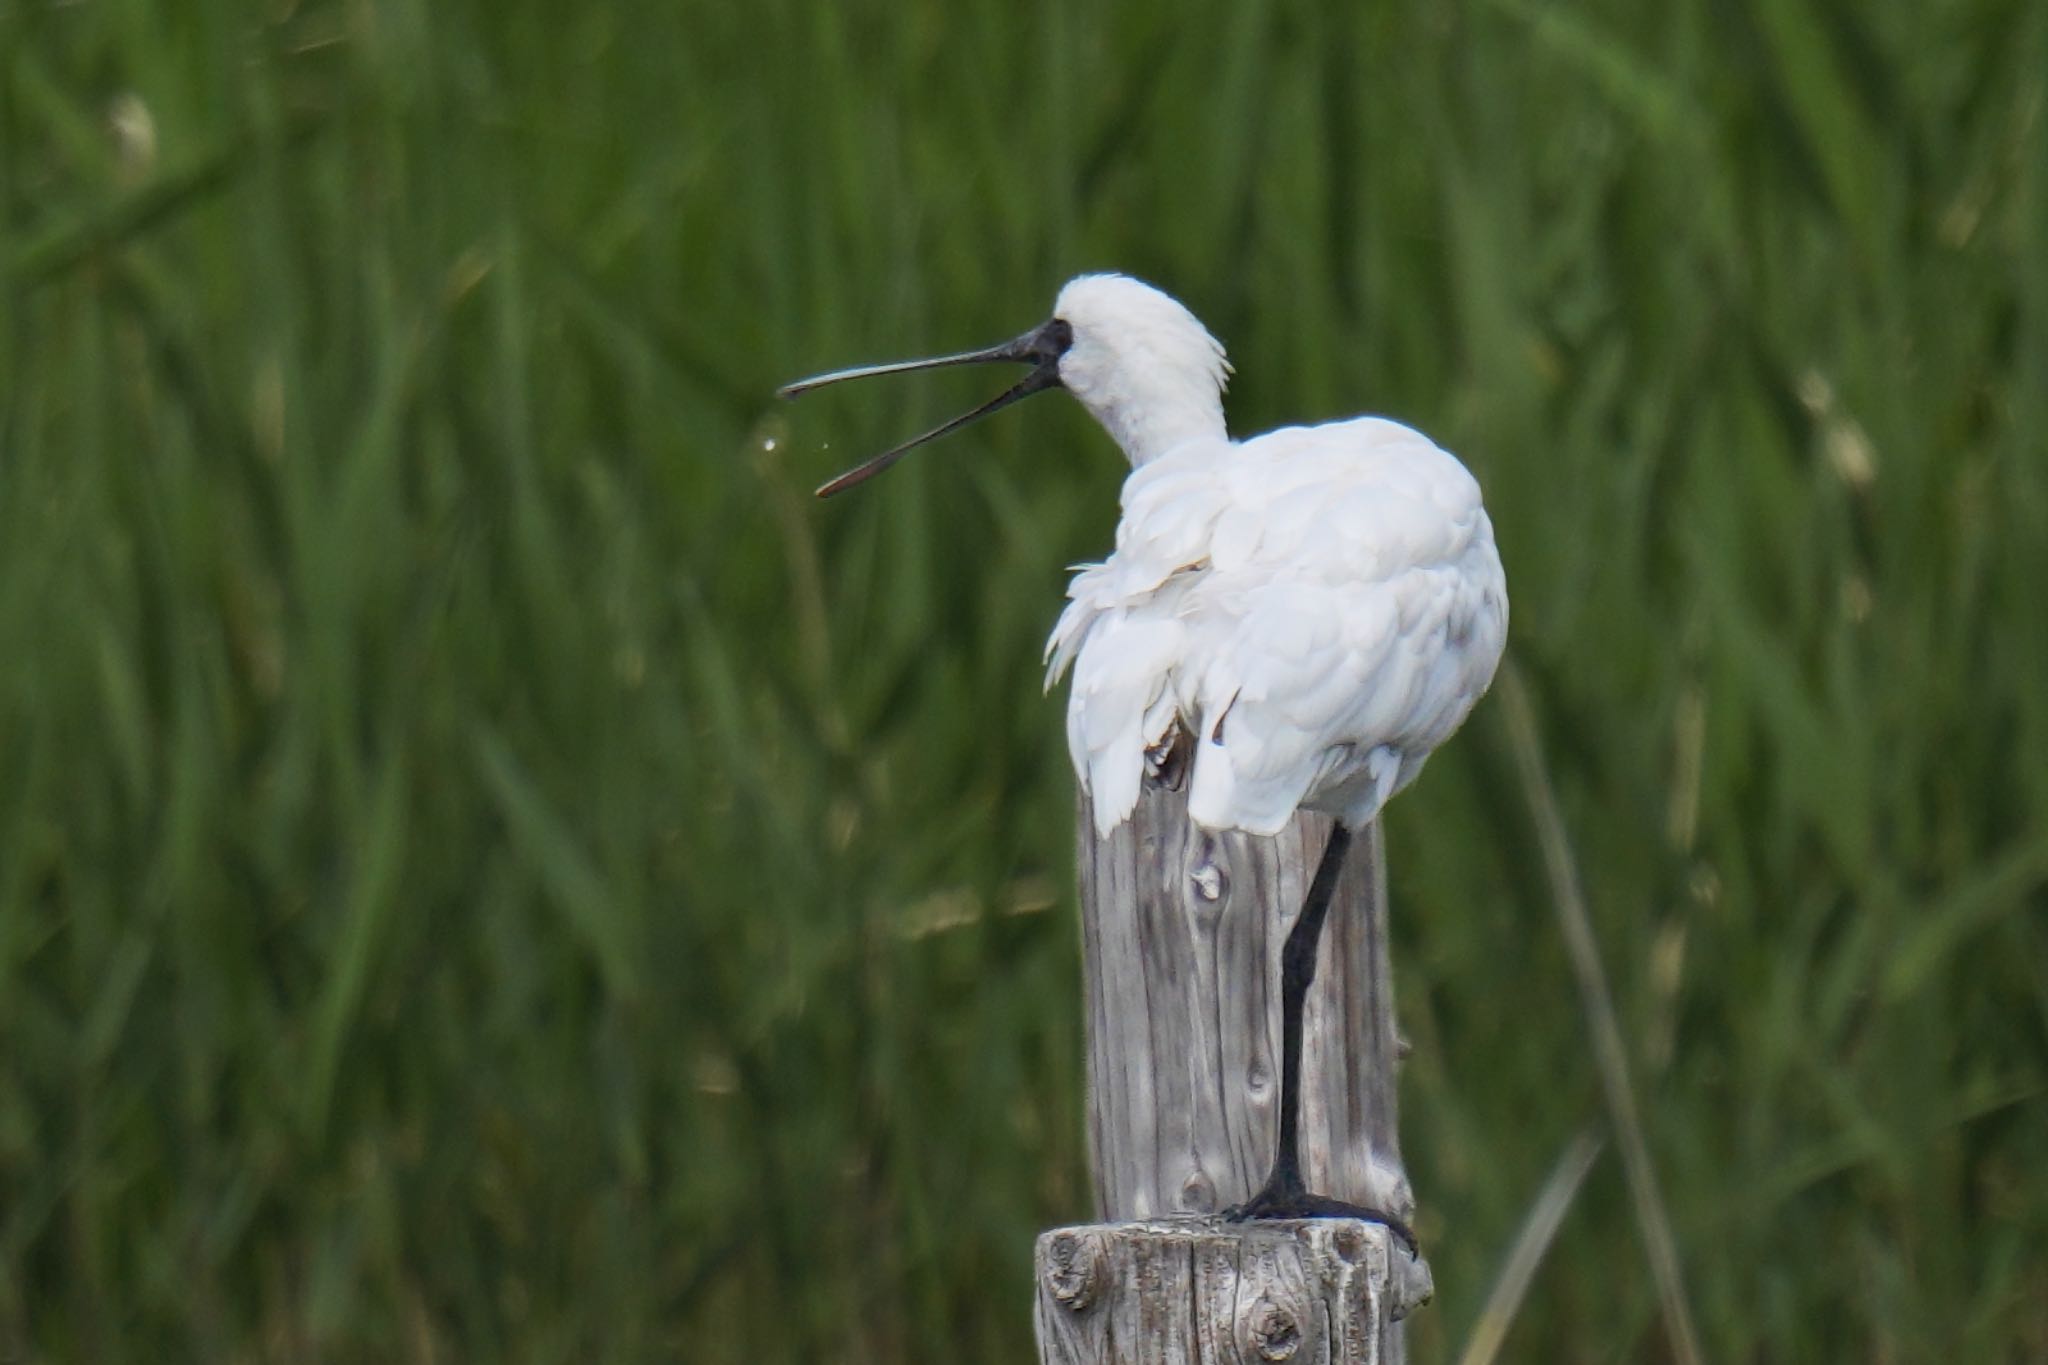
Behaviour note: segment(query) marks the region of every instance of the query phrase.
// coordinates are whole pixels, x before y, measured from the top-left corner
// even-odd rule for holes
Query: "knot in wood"
[[[1250,1306],[1246,1320],[1246,1338],[1261,1360],[1282,1361],[1295,1355],[1301,1344],[1301,1333],[1298,1319],[1292,1311],[1263,1295]]]
[[[1090,1306],[1098,1292],[1104,1257],[1104,1249],[1099,1238],[1090,1234],[1061,1233],[1050,1240],[1045,1271],[1046,1285],[1054,1300],[1070,1311],[1078,1312]]]
[[[1229,853],[1222,840],[1214,832],[1203,832],[1188,843],[1183,866],[1189,889],[1187,908],[1204,931],[1213,931],[1231,886]]]

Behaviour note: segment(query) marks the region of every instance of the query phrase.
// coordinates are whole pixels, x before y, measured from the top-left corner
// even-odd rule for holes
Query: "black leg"
[[[1308,1192],[1301,1173],[1299,1154],[1300,1076],[1305,998],[1315,976],[1320,939],[1351,837],[1350,830],[1340,823],[1333,828],[1301,910],[1282,950],[1282,1055],[1279,1136],[1273,1168],[1263,1188],[1248,1201],[1225,1212],[1230,1220],[1323,1217],[1352,1217],[1383,1223],[1415,1253],[1416,1243],[1406,1224],[1382,1211],[1350,1205]]]
[[[1306,995],[1315,978],[1321,935],[1351,836],[1341,823],[1333,828],[1300,913],[1284,945],[1282,955],[1282,1038],[1281,1105],[1278,1144],[1272,1178],[1295,1194],[1305,1193],[1299,1166],[1300,1077]]]

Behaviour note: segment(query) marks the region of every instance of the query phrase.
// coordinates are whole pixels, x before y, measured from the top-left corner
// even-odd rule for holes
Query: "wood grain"
[[[1042,1365],[1250,1365],[1283,1360],[1297,1365],[1382,1365],[1395,1356],[1395,1323],[1432,1293],[1428,1269],[1379,1226],[1345,1219],[1227,1226],[1214,1219],[1187,1218],[1054,1229],[1041,1235],[1036,1248],[1036,1323]]]
[[[1276,838],[1203,834],[1186,819],[1184,792],[1156,787],[1145,792],[1133,817],[1105,839],[1097,839],[1085,797],[1078,814],[1092,1164],[1098,1217],[1107,1222],[1214,1212],[1246,1198],[1266,1176],[1278,1130],[1279,953],[1331,824],[1324,816],[1300,815]],[[1413,1198],[1400,1161],[1395,1090],[1396,1039],[1387,951],[1383,856],[1377,825],[1355,843],[1332,910],[1305,1013],[1303,1159],[1311,1189],[1412,1220]]]

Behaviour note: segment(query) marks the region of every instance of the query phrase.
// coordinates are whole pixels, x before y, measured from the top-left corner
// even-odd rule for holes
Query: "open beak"
[[[1011,341],[989,348],[941,357],[860,367],[828,373],[784,385],[777,393],[788,399],[837,382],[957,365],[1010,362],[1033,365],[1032,371],[1009,389],[972,410],[877,455],[820,486],[815,493],[821,499],[846,490],[885,470],[909,451],[1042,390],[1060,387],[1059,360],[1073,339],[1070,326],[1056,318]]]

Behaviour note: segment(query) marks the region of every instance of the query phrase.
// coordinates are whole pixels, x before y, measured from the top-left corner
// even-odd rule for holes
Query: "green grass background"
[[[1235,429],[1376,410],[1411,419],[1463,454],[1485,484],[1513,587],[1514,637],[1610,974],[1704,1349],[1713,1361],[2044,1361],[2048,1348],[2048,9],[2031,0],[1588,0],[1146,4],[579,0],[0,0],[0,1361],[1028,1361],[1032,1234],[1087,1212],[1069,792],[1059,701],[1040,698],[1037,657],[1071,564],[1108,546],[1120,461],[1072,403],[1042,398],[827,506],[808,488],[884,443],[986,395],[990,375],[951,372],[779,406],[773,385],[819,367],[996,341],[1038,321],[1067,275],[1120,267],[1183,296],[1233,350]],[[1499,704],[1492,702],[1388,817],[1409,1155],[1441,1297],[1413,1323],[1417,1361],[1454,1359],[1548,1169],[1605,1111]],[[1611,1149],[1593,1169],[1506,1340],[1505,1360],[1653,1362],[1669,1354],[1628,1193]]]

